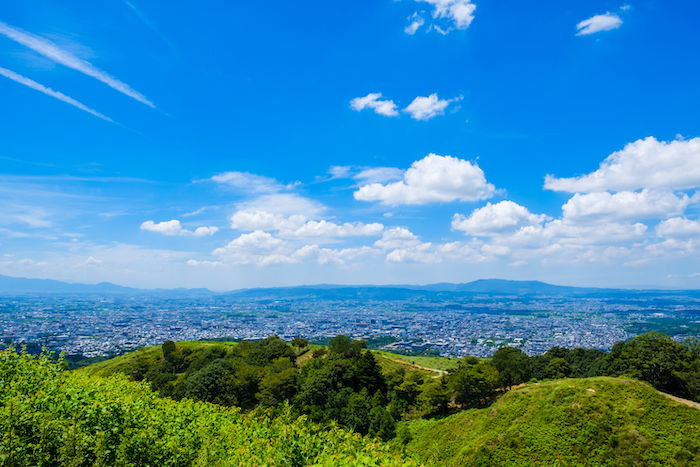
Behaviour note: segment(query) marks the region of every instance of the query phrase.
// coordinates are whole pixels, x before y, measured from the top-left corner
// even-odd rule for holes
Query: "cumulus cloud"
[[[374,110],[375,113],[386,116],[398,116],[399,114],[396,104],[392,100],[382,99],[382,93],[371,93],[363,97],[358,97],[351,100],[350,105],[353,110],[361,111],[367,108]]]
[[[427,3],[433,7],[432,15],[433,21],[429,28],[442,34],[446,34],[454,29],[465,29],[469,27],[474,19],[474,14],[477,6],[470,0],[415,0],[421,3]],[[418,11],[409,18],[410,24],[403,30],[408,34],[413,34],[425,24],[425,19]],[[443,22],[436,22],[439,20]]]
[[[488,203],[484,207],[476,209],[467,217],[460,214],[454,214],[452,221],[452,228],[475,236],[486,236],[518,229],[527,226],[539,225],[549,217],[545,215],[539,215],[531,213],[528,209],[516,203],[507,200],[494,204]]]
[[[617,191],[650,188],[660,188],[674,190],[688,189],[700,186],[700,138],[667,142],[659,141],[651,136],[628,144],[621,150],[613,153],[604,160],[596,171],[582,176],[567,178],[558,178],[552,175],[547,175],[544,187],[549,190],[570,192]]]
[[[11,70],[1,67],[0,68],[0,75],[35,90],[66,103],[106,121],[114,123],[112,119],[94,110],[71,97],[47,87],[31,79],[16,73]]]
[[[340,224],[325,220],[312,220],[301,214],[287,215],[258,210],[240,210],[231,215],[231,227],[240,230],[263,230],[276,231],[279,236],[285,238],[300,238],[321,237],[328,238],[362,236],[372,236],[379,235],[385,227],[379,223],[348,222]]]
[[[637,220],[664,218],[680,214],[694,200],[685,194],[678,196],[669,191],[645,190],[638,192],[623,191],[618,193],[598,192],[583,194],[577,193],[562,206],[564,218],[568,220],[579,221]]]
[[[190,236],[199,237],[210,236],[217,232],[220,228],[212,226],[201,226],[192,231],[183,228],[180,221],[174,218],[173,220],[160,222],[157,223],[151,220],[146,221],[141,224],[140,228],[147,231],[159,233],[168,236]]]
[[[375,246],[384,250],[407,248],[418,245],[420,242],[417,236],[407,229],[402,227],[396,227],[385,230],[381,238],[374,243]]]
[[[452,101],[459,100],[459,98],[448,100],[440,99],[436,92],[426,97],[422,96],[417,97],[404,109],[413,119],[426,121],[440,115],[443,115],[445,110]]]
[[[22,45],[31,49],[55,62],[75,70],[93,78],[103,83],[119,92],[136,100],[150,107],[155,108],[154,104],[142,94],[138,92],[125,83],[111,76],[90,63],[59,47],[58,45],[47,39],[10,26],[0,21],[0,34]]]
[[[318,264],[345,264],[367,255],[379,254],[379,250],[366,246],[335,249],[321,247],[313,244],[298,246],[288,241],[278,238],[267,232],[259,231],[243,234],[230,242],[224,247],[214,250],[214,254],[220,257],[223,262],[237,264],[251,264],[263,267],[278,264],[296,264],[306,262],[314,262]]]
[[[432,153],[422,159],[414,162],[409,169],[404,172],[403,180],[387,184],[373,183],[361,186],[354,194],[355,199],[363,201],[378,201],[383,204],[392,206],[403,205],[421,205],[436,202],[467,201],[475,201],[491,198],[496,192],[495,187],[486,181],[483,171],[477,164],[450,156],[441,156]]]
[[[659,236],[668,237],[695,237],[700,238],[700,220],[691,220],[684,217],[673,217],[662,222],[657,226],[656,231]]]
[[[576,26],[577,31],[576,35],[589,35],[603,31],[607,31],[619,28],[623,22],[621,18],[617,14],[606,12],[605,14],[595,15],[578,23]]]

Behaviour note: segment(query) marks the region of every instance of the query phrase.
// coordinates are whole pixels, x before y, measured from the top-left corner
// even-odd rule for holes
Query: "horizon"
[[[122,0],[99,6],[84,0],[63,7],[47,0],[10,0],[0,15],[0,94],[7,110],[0,117],[0,274],[86,284],[105,282],[141,289],[207,288],[214,291],[326,284],[367,285],[466,283],[488,277],[584,287],[673,290],[700,290],[700,122],[699,61],[686,59],[700,46],[700,34],[693,20],[700,11],[700,3],[594,2],[495,5],[478,0],[359,1],[342,10],[326,2],[233,5],[213,0],[198,5]]]
[[[88,286],[108,285],[146,291],[154,291],[159,290],[164,292],[182,290],[206,290],[215,294],[237,292],[249,290],[326,287],[327,288],[360,288],[364,287],[377,288],[425,287],[443,285],[467,285],[475,283],[484,282],[529,283],[533,283],[563,288],[575,288],[609,290],[638,291],[646,291],[691,292],[700,290],[691,288],[685,289],[678,289],[648,286],[626,287],[603,287],[554,283],[530,279],[516,280],[491,277],[477,279],[466,282],[440,282],[418,283],[306,283],[271,286],[249,287],[229,289],[216,289],[207,287],[189,288],[178,287],[174,288],[144,288],[132,287],[107,281],[93,282],[74,282],[64,281],[48,278],[11,276],[0,274],[0,279],[5,278],[24,280],[45,280],[59,282],[67,285]]]

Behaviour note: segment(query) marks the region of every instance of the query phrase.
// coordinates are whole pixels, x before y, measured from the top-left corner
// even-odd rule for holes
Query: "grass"
[[[375,350],[374,352],[375,356],[386,358],[395,362],[400,365],[397,361],[405,362],[406,367],[412,367],[416,366],[434,370],[438,370],[437,372],[449,370],[456,367],[459,361],[459,358],[444,357],[410,356],[392,353],[384,351]]]
[[[131,373],[137,363],[147,362],[149,365],[155,363],[158,358],[162,356],[162,350],[160,345],[142,348],[114,358],[89,365],[76,371],[87,374],[101,376],[106,376],[118,373],[122,373],[127,374]],[[178,348],[200,349],[204,347],[211,347],[232,348],[239,344],[235,342],[205,341],[181,341],[175,343]]]
[[[598,377],[579,379],[569,379],[529,384],[507,393],[488,408],[467,410],[439,420],[418,420],[405,422],[412,436],[407,448],[430,465],[460,466],[465,465],[595,465],[607,466],[630,465],[674,465],[683,466],[700,465],[700,410],[682,405],[670,400],[645,383],[621,378]]]

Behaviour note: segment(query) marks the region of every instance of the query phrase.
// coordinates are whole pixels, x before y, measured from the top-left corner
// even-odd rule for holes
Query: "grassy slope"
[[[429,376],[435,376],[457,364],[458,359],[445,357],[413,357],[381,351],[373,351],[380,365],[386,372],[398,368],[403,368],[409,371],[416,371]],[[94,363],[78,371],[94,375],[105,376],[117,373],[129,373],[135,362],[139,360],[144,360],[151,363],[155,361],[162,353],[160,345],[141,349],[107,360]],[[212,346],[229,347],[238,345],[234,342],[190,341],[176,342],[177,347],[200,348],[206,346]],[[300,356],[301,363],[311,358],[311,352],[323,346],[311,345],[309,351]]]
[[[468,410],[439,420],[418,420],[407,423],[414,439],[408,445],[409,450],[423,458],[428,464],[453,466],[472,465],[700,465],[700,410],[675,403],[645,383],[618,378],[598,377],[582,379],[570,379],[531,384],[507,393],[488,408]]]
[[[459,358],[441,357],[409,356],[376,350],[374,354],[381,359],[381,357],[387,358],[392,361],[400,365],[397,361],[405,362],[407,369],[414,369],[418,367],[426,368],[436,370],[446,371],[457,366]]]
[[[161,345],[142,348],[111,359],[91,364],[76,371],[83,373],[98,376],[107,376],[118,373],[129,373],[136,361],[143,360],[153,364],[162,354]],[[183,341],[175,343],[178,348],[186,348],[197,349],[205,347],[216,347],[229,348],[238,345],[234,342],[204,341]]]

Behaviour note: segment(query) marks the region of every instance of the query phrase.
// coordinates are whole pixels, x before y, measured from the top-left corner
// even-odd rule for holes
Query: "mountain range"
[[[520,281],[497,279],[482,279],[466,283],[439,283],[424,285],[348,285],[326,284],[283,287],[241,289],[224,292],[215,292],[205,288],[143,289],[122,286],[107,282],[92,284],[72,283],[48,279],[23,278],[0,275],[0,294],[75,294],[192,296],[219,295],[244,298],[269,298],[273,299],[292,298],[325,299],[373,299],[377,300],[402,299],[420,296],[430,297],[456,295],[473,294],[563,296],[595,296],[628,294],[660,294],[664,295],[677,293],[692,294],[700,294],[697,290],[611,289],[607,288],[578,287],[555,285],[539,281]]]

